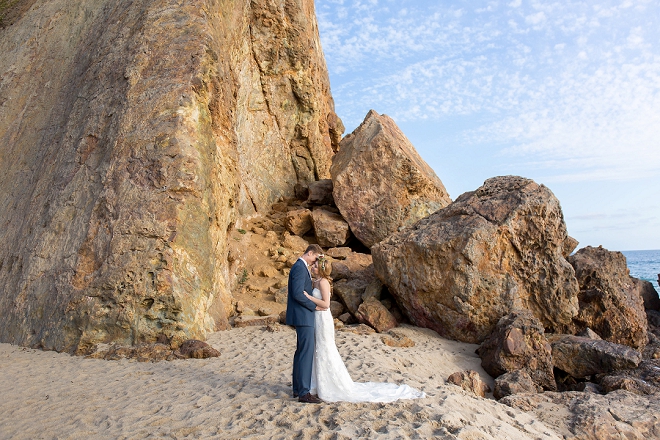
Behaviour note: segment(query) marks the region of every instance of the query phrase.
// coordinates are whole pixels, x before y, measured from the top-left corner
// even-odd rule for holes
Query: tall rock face
[[[414,324],[432,329],[446,337],[470,343],[480,343],[493,331],[499,319],[515,309],[528,309],[551,333],[569,324],[578,311],[578,286],[574,270],[563,255],[568,236],[559,202],[549,189],[529,179],[513,176],[490,178],[476,191],[463,194],[454,203],[381,242],[372,249],[375,272],[394,296]]]
[[[155,340],[161,334],[176,340],[204,337],[210,331],[226,328],[232,276],[227,269],[227,234],[239,217],[263,210],[282,195],[292,195],[295,184],[329,177],[329,167],[344,127],[334,113],[312,0],[202,0],[183,3],[171,0],[37,0],[28,11],[0,31],[0,302],[0,341],[79,353],[100,342],[132,343]]]
[[[331,167],[334,201],[356,237],[365,245],[370,248],[391,235],[442,208],[450,204],[451,200],[442,182],[428,165],[419,155],[411,143],[400,130],[391,118],[371,110],[357,129],[341,141],[341,147],[334,159]]]

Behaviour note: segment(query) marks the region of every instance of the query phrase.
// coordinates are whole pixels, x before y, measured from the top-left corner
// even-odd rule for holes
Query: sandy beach
[[[384,345],[379,334],[362,336],[343,331],[337,331],[337,345],[354,381],[385,381],[408,384],[426,392],[426,399],[383,404],[324,403],[319,405],[301,404],[291,397],[290,376],[295,337],[293,329],[282,326],[280,331],[270,332],[259,326],[213,333],[207,342],[222,352],[219,358],[151,363],[143,363],[132,360],[109,361],[85,358],[0,344],[0,439],[73,439],[206,438],[347,439],[351,438],[398,439],[418,438],[477,439],[555,439],[561,437],[534,416],[498,403],[491,398],[479,398],[445,381],[452,372],[474,369],[492,386],[492,379],[481,369],[474,345],[449,341],[428,330],[407,326],[397,329],[417,343],[413,348],[394,348]]]

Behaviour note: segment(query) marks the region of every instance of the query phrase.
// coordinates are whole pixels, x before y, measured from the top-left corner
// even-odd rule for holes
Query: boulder
[[[527,310],[515,311],[500,319],[494,331],[482,344],[477,350],[477,354],[482,358],[481,366],[492,376],[497,377],[506,373],[517,371],[525,371],[534,383],[546,390],[557,390],[553,372],[552,350],[544,334],[543,325]]]
[[[588,327],[581,331],[582,332],[577,333],[577,336],[580,336],[596,340],[602,340],[602,339],[599,335],[589,328]]]
[[[285,228],[293,234],[301,237],[313,228],[312,213],[309,209],[299,209],[297,210],[289,211],[286,216],[285,223]]]
[[[649,310],[660,311],[660,298],[655,288],[651,282],[630,277],[635,289],[637,290],[637,294],[642,298],[644,305],[644,309]]]
[[[369,298],[374,298],[380,301],[385,286],[383,284],[379,279],[375,278],[366,288],[362,298],[364,302]],[[388,309],[392,307],[387,307]]]
[[[642,357],[639,352],[627,346],[613,343],[603,340],[597,340],[571,335],[549,335],[548,339],[552,348],[552,357],[554,366],[562,370],[575,378],[583,378],[593,375],[634,368],[641,362]]]
[[[337,260],[344,260],[346,259],[353,253],[350,247],[337,247],[335,248],[331,248],[326,251],[325,255]]]
[[[333,318],[337,318],[343,314],[345,310],[345,309],[343,304],[337,301],[330,301],[330,308]]]
[[[368,284],[368,281],[359,278],[350,280],[346,279],[342,279],[333,284],[333,292],[343,303],[351,314],[356,316],[359,307],[362,302],[362,296]]]
[[[643,300],[639,291],[629,275],[625,257],[622,253],[609,251],[601,246],[597,248],[588,246],[578,251],[567,259],[574,268],[580,289],[578,297],[579,301],[579,312],[565,332],[574,334],[588,327],[608,341],[629,346],[641,350],[648,342],[646,317]]]
[[[618,389],[626,390],[639,395],[649,395],[660,394],[660,359],[643,360],[637,368],[619,371],[613,374],[605,375],[599,378],[599,384],[607,394],[608,393]]]
[[[331,277],[336,281],[343,279],[352,279],[359,278],[368,279],[368,282],[374,281],[375,277],[372,256],[367,254],[355,253],[350,253],[347,257],[339,262],[335,261],[332,262],[332,270]]]
[[[447,338],[479,344],[491,333],[500,318],[517,309],[529,309],[549,331],[570,324],[578,309],[578,287],[573,268],[563,256],[564,243],[568,236],[559,202],[548,188],[523,177],[506,176],[489,179],[476,191],[464,194],[452,204],[381,242],[371,249],[376,273],[388,288],[413,324],[432,329]]]
[[[623,391],[616,391],[605,395],[573,391],[564,393],[548,392],[537,394],[520,394],[504,397],[498,402],[529,413],[557,433],[559,437],[568,440],[605,440],[636,439],[640,440],[660,438],[660,399],[637,395]]]
[[[354,235],[366,246],[370,248],[388,236],[451,203],[450,198],[443,184],[430,167],[424,162],[408,139],[402,133],[391,118],[371,110],[358,128],[342,140],[340,149],[333,159],[331,173],[334,186],[333,194],[336,205],[349,224]]]
[[[465,370],[467,371],[455,372],[448,377],[447,382],[457,385],[465,390],[483,398],[487,393],[491,391],[490,387],[484,382],[476,371],[472,370]]]
[[[296,235],[292,235],[287,232],[283,234],[282,246],[292,251],[292,257],[294,263],[299,257],[306,249],[309,244],[305,239]]]
[[[375,298],[371,297],[360,304],[356,313],[356,318],[362,323],[369,325],[374,328],[377,332],[382,333],[387,331],[397,326],[398,324],[395,318],[383,304]]]
[[[495,386],[493,396],[498,400],[509,395],[520,394],[533,394],[541,392],[542,388],[534,382],[528,373],[524,370],[517,370],[503,374],[495,379]]]
[[[333,183],[331,179],[324,179],[312,182],[308,184],[308,194],[307,203],[314,205],[334,205],[333,190]]]
[[[312,213],[313,225],[318,244],[323,247],[330,247],[343,246],[350,239],[350,231],[348,223],[343,219],[341,215],[335,213],[321,207],[315,207]]]

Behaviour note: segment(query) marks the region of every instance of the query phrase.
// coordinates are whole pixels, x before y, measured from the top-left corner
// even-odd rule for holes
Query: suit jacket
[[[316,305],[304,295],[303,290],[311,295],[313,287],[309,271],[306,266],[305,262],[300,258],[292,267],[289,274],[288,285],[288,291],[286,317],[286,324],[294,326],[314,326]]]

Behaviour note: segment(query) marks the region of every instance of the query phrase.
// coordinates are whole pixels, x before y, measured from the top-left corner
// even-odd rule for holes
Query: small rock
[[[365,336],[363,335],[368,335],[376,333],[376,331],[372,328],[364,324],[360,324],[356,325],[347,325],[344,327],[340,329],[343,331],[347,331],[355,334]]]
[[[239,328],[251,326],[265,326],[269,324],[278,322],[280,319],[279,315],[261,316],[246,316],[242,315],[235,318],[234,323],[234,327]]]
[[[344,313],[345,309],[345,308],[342,303],[341,303],[337,301],[331,301],[330,304],[330,308],[333,318],[337,318]]]
[[[350,237],[350,231],[348,223],[338,214],[330,212],[326,209],[319,207],[315,207],[312,213],[313,224],[317,241],[320,246],[325,247],[329,247],[344,246]]]
[[[465,390],[471,392],[480,397],[485,397],[486,393],[491,391],[489,386],[484,382],[476,371],[472,370],[465,370],[467,371],[456,372],[449,376],[447,380],[448,382],[459,386]]]
[[[373,327],[377,332],[382,333],[387,331],[397,326],[398,323],[389,311],[382,303],[375,298],[371,297],[362,303],[358,308],[356,316],[359,321]]]
[[[403,334],[392,330],[386,334],[381,336],[381,339],[385,345],[392,347],[403,348],[409,348],[415,346],[415,342]]]
[[[339,316],[338,319],[346,325],[348,325],[355,324],[357,321],[353,316],[352,314],[347,312]]]
[[[188,358],[203,359],[213,357],[218,357],[221,353],[216,349],[212,347],[205,342],[197,340],[185,340],[176,352],[177,356],[184,358]]]
[[[285,225],[286,229],[293,234],[301,237],[311,230],[313,226],[312,219],[312,212],[308,209],[301,209],[297,210],[288,212],[286,216]]]
[[[344,260],[348,258],[352,253],[352,252],[351,248],[347,247],[334,247],[336,248],[331,248],[326,251],[326,255],[338,260]]]
[[[504,397],[515,394],[532,393],[537,393],[542,391],[542,388],[536,384],[525,370],[518,370],[506,373],[496,378],[495,381],[494,397],[498,400]]]

